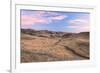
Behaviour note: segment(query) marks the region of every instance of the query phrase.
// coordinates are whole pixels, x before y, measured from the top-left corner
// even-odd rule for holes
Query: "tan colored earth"
[[[36,30],[26,29],[21,29],[21,61],[22,63],[33,62],[41,62],[56,61],[66,61],[81,60],[88,60],[90,58],[89,47],[89,32],[73,33],[62,32],[58,32],[43,30],[45,31],[41,30],[37,31]]]

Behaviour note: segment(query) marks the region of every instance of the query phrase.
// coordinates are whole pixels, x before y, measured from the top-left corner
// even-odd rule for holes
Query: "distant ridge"
[[[41,30],[27,29],[21,29],[21,32],[27,34],[39,36],[43,36],[46,37],[44,36],[53,37],[64,37],[62,38],[71,37],[76,37],[80,36],[85,37],[89,37],[89,32],[83,32],[77,33],[63,32],[59,32],[46,30]]]

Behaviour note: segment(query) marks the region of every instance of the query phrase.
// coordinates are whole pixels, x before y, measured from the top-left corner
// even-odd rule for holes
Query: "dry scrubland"
[[[67,60],[65,61],[71,60],[69,61],[76,60],[85,60],[89,59],[89,32],[85,32],[77,33],[78,34],[74,33],[59,32],[55,32],[46,30],[39,30],[39,31],[28,29],[21,29],[21,61],[22,63],[31,62],[40,62],[55,61],[63,61]]]

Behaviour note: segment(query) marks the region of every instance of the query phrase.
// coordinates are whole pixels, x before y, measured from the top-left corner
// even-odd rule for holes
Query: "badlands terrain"
[[[58,32],[45,30],[41,30],[27,29],[21,29],[21,61],[22,63],[33,62],[42,62],[57,61],[66,61],[81,60],[88,60],[90,58],[89,47],[89,32],[72,33],[62,32]]]

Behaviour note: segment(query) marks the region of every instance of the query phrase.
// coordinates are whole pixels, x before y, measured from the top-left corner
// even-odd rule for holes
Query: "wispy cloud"
[[[75,32],[82,32],[89,31],[89,25],[90,23],[89,18],[85,18],[81,17],[80,18],[72,19],[73,20],[68,20],[66,21],[69,25],[66,27],[71,29]]]
[[[77,12],[64,12],[48,11],[44,11],[28,10],[21,10],[21,28],[29,28],[43,30],[47,29],[48,30],[60,31],[69,32],[82,32],[89,31],[89,25],[90,23],[89,16],[90,18],[89,13]]]
[[[71,24],[69,25],[84,25],[89,23],[88,20],[82,19],[72,19],[74,20],[70,20],[67,22]]]
[[[88,32],[90,28],[88,27],[90,26],[76,26],[70,25],[72,26],[67,26],[67,28],[72,29],[69,31],[78,33],[81,32]]]
[[[28,26],[26,27],[39,24],[49,24],[55,21],[63,20],[63,19],[67,17],[68,16],[62,15],[61,15],[55,12],[51,12],[39,11],[33,11],[35,12],[30,12],[29,14],[29,11],[27,15],[27,12],[22,14],[21,17],[21,23],[22,27]]]
[[[21,16],[21,23],[22,27],[25,26],[29,26],[27,25],[31,26],[37,24],[48,24],[49,22],[47,19],[39,17],[33,16],[32,16],[25,15]]]
[[[61,15],[57,16],[56,16],[49,18],[52,20],[64,20],[62,19],[67,18],[67,16]]]

